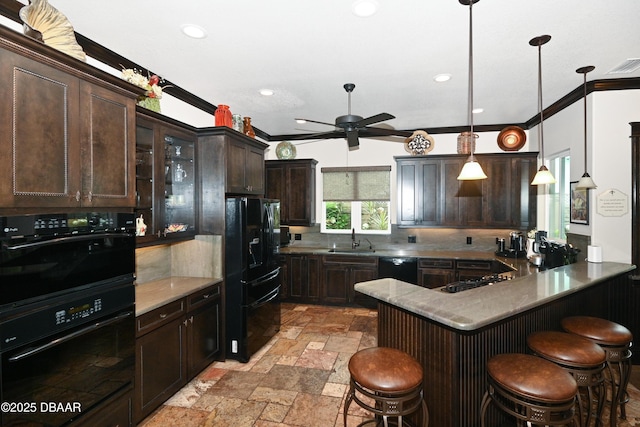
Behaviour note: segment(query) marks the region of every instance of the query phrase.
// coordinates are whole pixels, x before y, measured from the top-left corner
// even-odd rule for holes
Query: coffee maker
[[[498,246],[498,250],[496,251],[496,255],[501,256],[515,258],[524,257],[526,256],[525,239],[523,233],[519,231],[511,231],[509,238],[509,248],[506,248],[506,242],[504,238],[496,238],[496,243]]]

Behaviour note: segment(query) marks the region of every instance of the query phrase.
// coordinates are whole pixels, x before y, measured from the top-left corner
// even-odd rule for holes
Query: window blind
[[[390,201],[390,176],[391,166],[367,166],[365,167],[334,167],[320,168],[323,175],[323,200],[328,201]]]

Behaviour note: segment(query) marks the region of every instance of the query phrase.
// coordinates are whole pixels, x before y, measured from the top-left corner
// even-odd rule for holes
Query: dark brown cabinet
[[[170,303],[137,317],[135,398],[134,403],[134,420],[139,422],[186,384],[191,379],[197,375],[201,370],[221,355],[221,318],[220,314],[221,294],[221,285],[217,284]]]
[[[185,303],[182,299],[154,310],[137,318],[136,359],[135,403],[134,416],[136,423],[140,421],[181,388],[187,381],[187,366],[185,362],[186,352],[185,316],[186,308]]]
[[[4,154],[0,159],[0,204],[5,208],[58,208],[135,207],[135,94],[116,86],[95,82],[95,78],[52,61],[36,55],[30,58],[0,47],[0,96],[4,100],[0,105],[0,147]]]
[[[235,132],[238,135],[228,134],[226,142],[227,159],[226,170],[226,192],[233,194],[263,195],[265,190],[264,183],[264,155],[265,145],[250,138]]]
[[[347,305],[353,304],[356,300],[356,293],[354,289],[355,283],[373,280],[377,277],[378,266],[377,257],[367,257],[350,256],[332,255],[323,257],[323,279],[321,284],[322,290],[322,303],[330,304]]]
[[[536,171],[537,153],[506,153],[504,154],[480,154],[476,156],[489,178],[485,180],[475,181],[458,181],[457,177],[468,156],[454,155],[396,157],[397,167],[398,202],[398,226],[410,227],[444,226],[449,227],[480,227],[530,229],[536,221],[536,201],[537,189],[529,184]]]
[[[301,226],[312,226],[315,222],[316,165],[317,161],[313,159],[297,159],[293,160],[269,160],[265,162],[266,178],[265,193],[266,197],[280,200],[281,204],[280,221],[282,225]]]
[[[418,285],[429,288],[437,288],[443,286],[456,280],[455,265],[454,260],[450,259],[436,259],[427,258],[418,260]]]
[[[139,244],[161,243],[166,239],[184,239],[193,237],[196,232],[196,207],[197,199],[196,176],[196,136],[194,131],[185,125],[181,126],[168,119],[162,120],[145,111],[137,114],[136,136],[136,217],[142,216],[147,227],[145,236],[138,236],[137,240]]]
[[[322,262],[321,256],[306,254],[293,254],[286,256],[287,284],[286,282],[287,294],[285,297],[296,301],[304,302],[318,303],[321,297],[320,278]]]

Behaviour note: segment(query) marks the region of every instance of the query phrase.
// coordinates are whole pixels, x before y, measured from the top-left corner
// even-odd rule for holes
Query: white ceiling
[[[333,123],[336,116],[347,114],[347,95],[342,86],[349,81],[357,84],[352,96],[352,113],[365,117],[386,111],[397,117],[385,123],[399,130],[467,125],[469,7],[461,5],[458,0],[376,0],[380,8],[371,18],[356,17],[352,11],[353,0],[182,0],[110,0],[106,2],[69,0],[48,0],[51,4],[68,17],[79,33],[141,65],[213,104],[229,104],[233,112],[252,117],[253,124],[271,136],[333,130],[327,126],[312,123],[296,124],[295,116]],[[546,33],[553,37],[542,49],[544,107],[581,85],[583,77],[574,70],[585,65],[594,65],[596,70],[588,74],[588,80],[640,76],[640,70],[619,76],[606,73],[629,58],[640,58],[640,0],[481,0],[473,6],[474,42],[475,106],[484,108],[484,112],[473,116],[476,125],[522,123],[537,115],[537,48],[529,45],[529,39]],[[207,30],[208,37],[199,40],[187,38],[180,32],[183,24],[195,24]],[[435,83],[433,77],[440,73],[452,74],[448,83]],[[257,92],[263,88],[274,89],[275,95],[266,98]]]

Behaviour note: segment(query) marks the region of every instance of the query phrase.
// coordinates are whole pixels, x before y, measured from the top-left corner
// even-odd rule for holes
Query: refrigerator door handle
[[[273,279],[277,277],[279,274],[281,267],[277,267],[277,268],[269,273],[254,280],[250,282],[244,281],[240,281],[244,284],[248,284],[253,287],[260,285]]]
[[[279,295],[281,286],[279,285],[263,297],[258,300],[257,300],[248,306],[249,309],[255,309],[260,307],[261,306],[266,304],[275,299]]]

